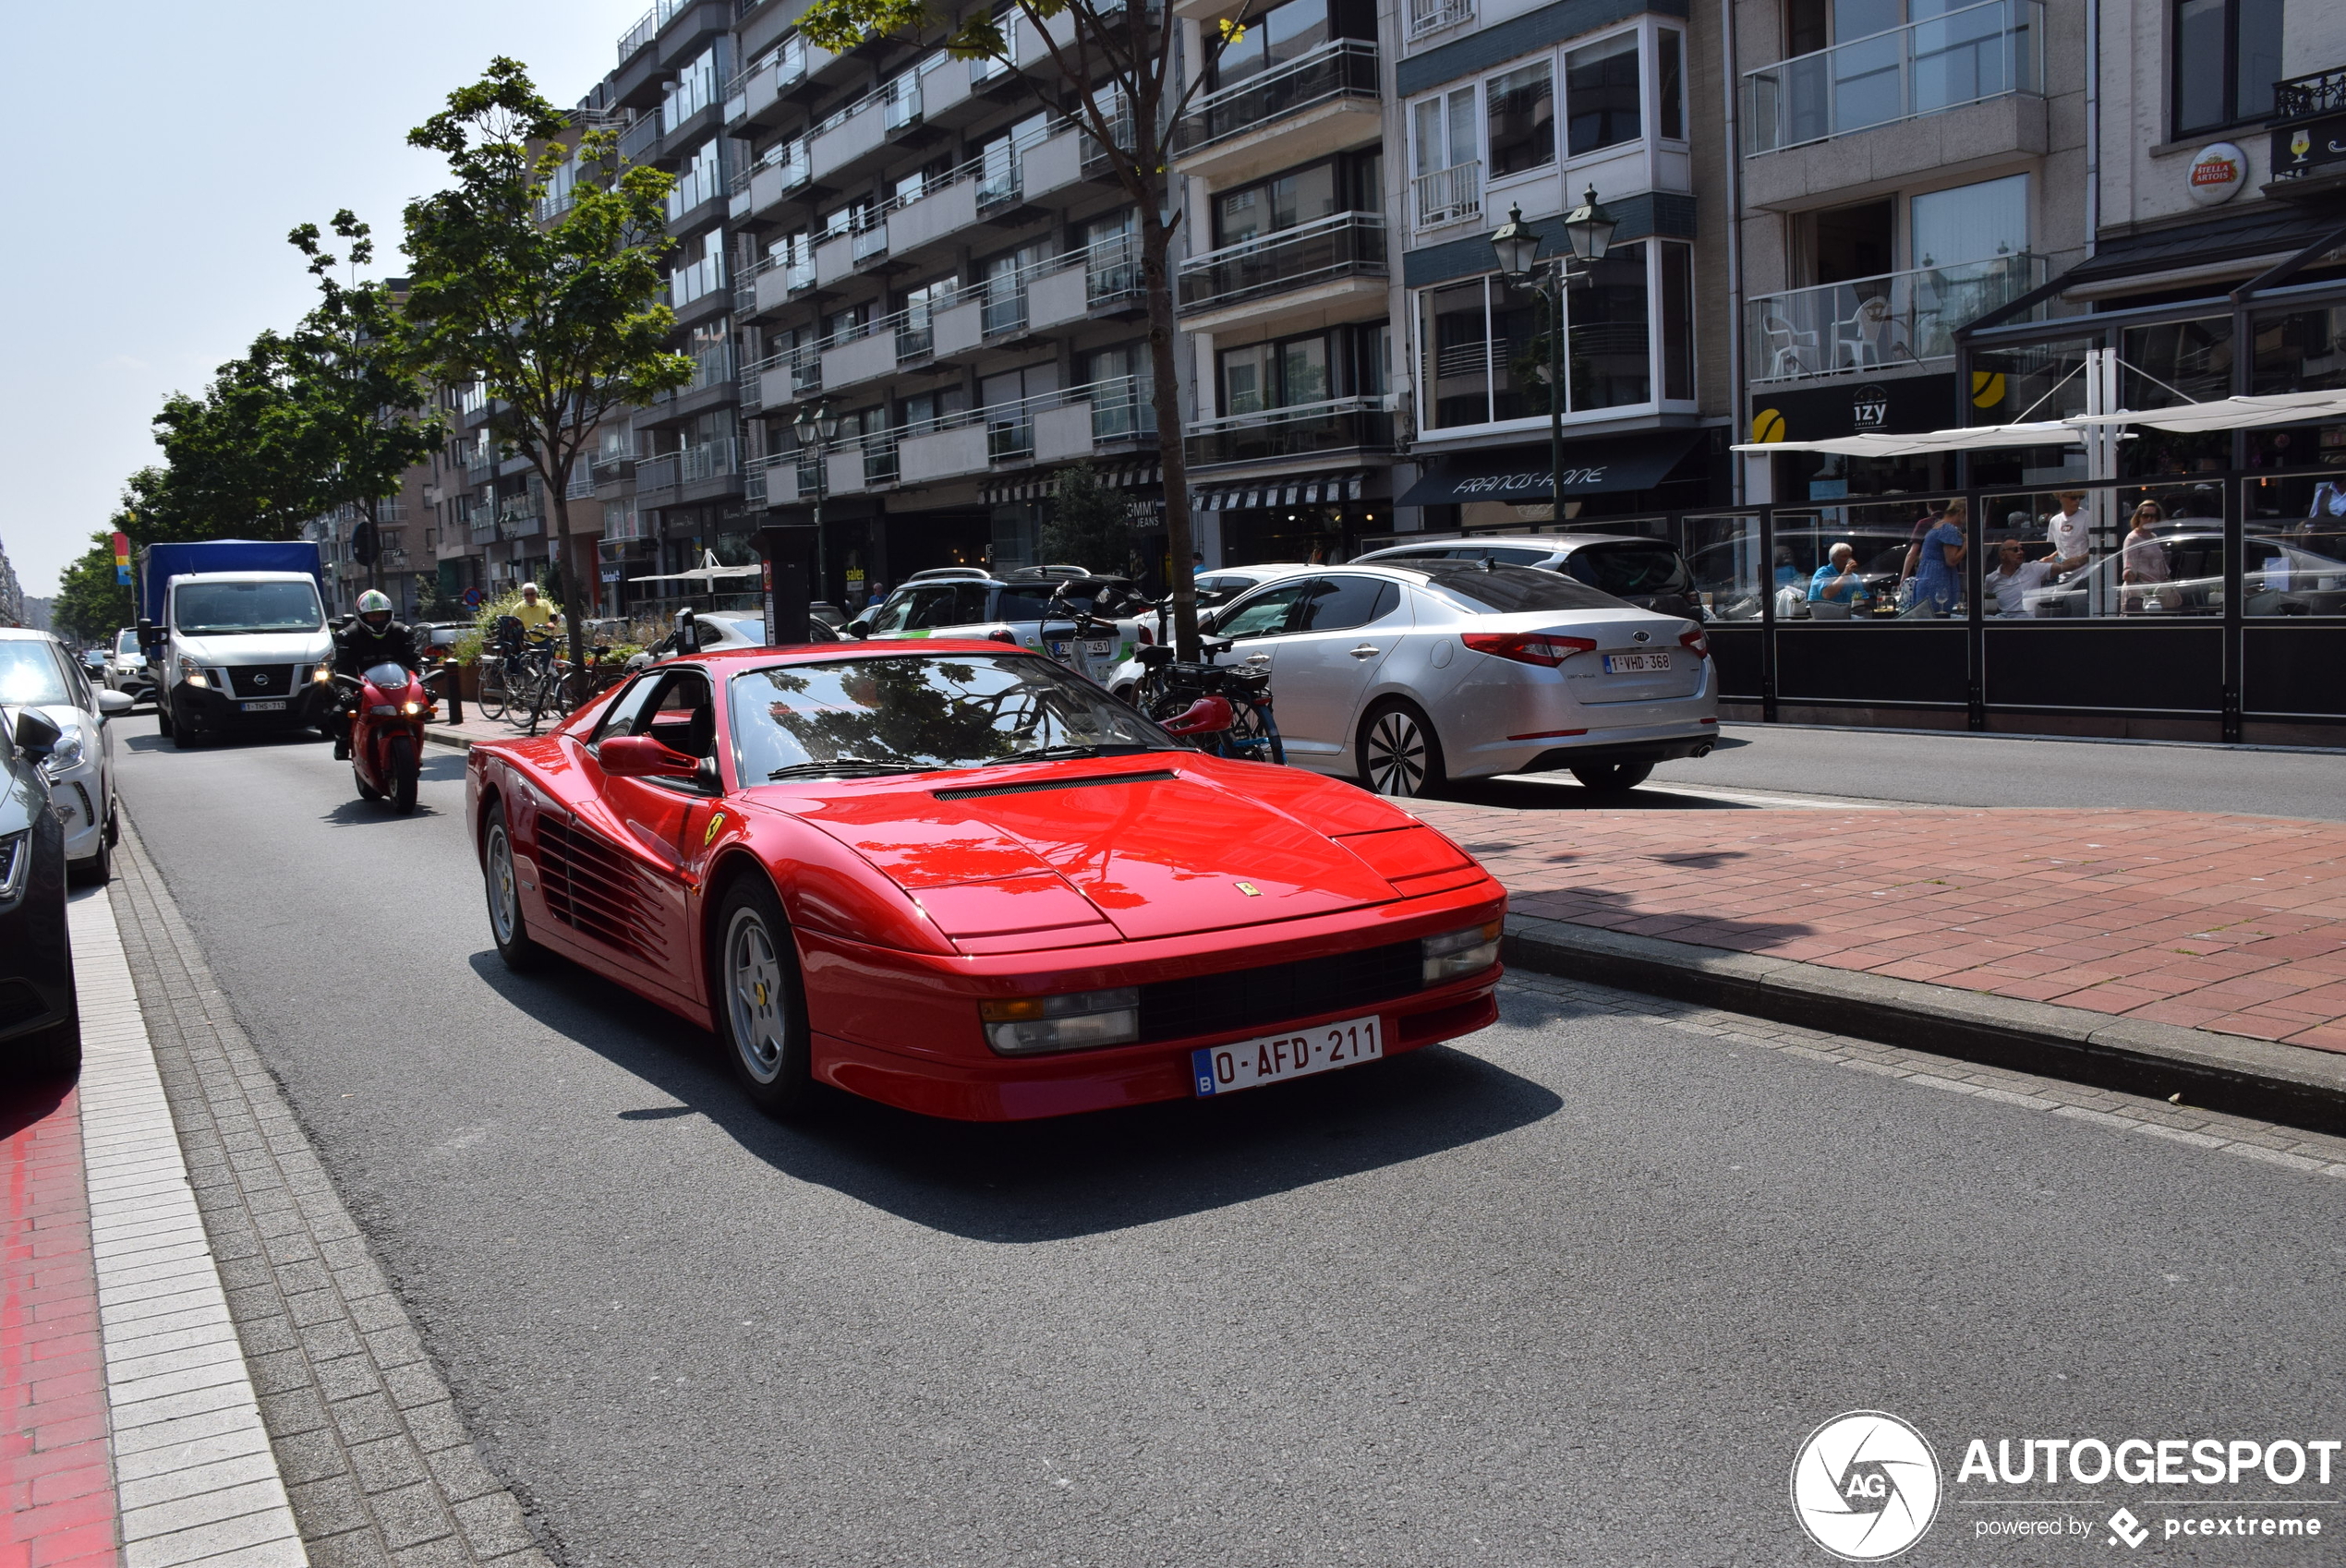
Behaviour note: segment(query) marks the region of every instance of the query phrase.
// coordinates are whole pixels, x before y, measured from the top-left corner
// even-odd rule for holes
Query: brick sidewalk
[[[1515,911],[1588,926],[2346,1053],[2346,825],[2151,811],[1907,809],[1691,812],[1680,810],[1517,811],[1437,800],[1412,806],[1481,858],[1509,888]]]

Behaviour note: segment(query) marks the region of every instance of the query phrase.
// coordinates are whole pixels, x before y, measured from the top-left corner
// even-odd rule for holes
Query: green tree
[[[442,385],[479,384],[495,407],[488,427],[502,447],[526,456],[541,479],[555,519],[557,560],[576,614],[566,617],[573,669],[585,668],[584,610],[592,601],[593,571],[582,568],[573,549],[569,482],[599,425],[617,411],[687,383],[692,361],[664,347],[675,320],[661,293],[660,261],[673,245],[665,233],[665,196],[672,181],[664,172],[624,164],[613,131],[590,131],[567,147],[568,118],[537,92],[521,63],[500,56],[478,81],[449,95],[448,107],[409,133],[408,142],[447,157],[455,186],[407,206],[405,249],[414,268],[405,309],[414,365]],[[540,218],[553,174],[574,158],[575,177],[569,207],[549,223]]]
[[[1051,563],[1074,563],[1099,573],[1120,574],[1129,571],[1133,543],[1127,501],[1118,490],[1103,483],[1090,464],[1077,464],[1060,472],[1056,480],[1049,511],[1040,531],[1039,545],[1042,561]]]
[[[344,283],[333,274],[340,259],[320,247],[320,230],[306,223],[289,233],[288,241],[306,257],[322,297],[287,341],[292,395],[307,417],[300,433],[303,451],[315,474],[316,513],[348,504],[361,509],[378,539],[370,572],[370,585],[381,587],[380,501],[398,493],[407,470],[429,455],[442,435],[438,418],[421,416],[427,393],[410,361],[395,297],[381,281]],[[370,229],[345,208],[333,217],[333,233],[348,244],[353,272],[373,260]]]
[[[139,526],[130,531],[139,542],[229,537],[293,538],[318,510],[320,464],[309,412],[297,390],[300,369],[293,344],[274,331],[260,333],[245,355],[222,365],[200,398],[175,392],[153,420],[164,462],[131,476],[127,504]]]
[[[810,42],[844,54],[876,36],[937,41],[953,58],[995,60],[1018,78],[1046,114],[1067,114],[1104,153],[1113,180],[1135,207],[1165,496],[1175,644],[1184,660],[1197,657],[1196,603],[1191,570],[1192,528],[1178,393],[1171,247],[1182,208],[1169,174],[1177,130],[1223,51],[1242,37],[1260,5],[1250,0],[1239,15],[1203,29],[1200,55],[1184,74],[1176,63],[1175,42],[1180,22],[1171,4],[1135,4],[1131,0],[1015,0],[1007,7],[981,4],[957,22],[945,0],[814,0],[798,23]],[[1003,26],[1022,20],[1040,37],[1052,63],[1050,74],[1022,71]],[[1072,107],[1054,94],[1062,81]]]
[[[61,588],[51,609],[54,624],[85,643],[111,645],[115,633],[136,621],[131,587],[117,583],[110,530],[92,534],[92,546],[61,573]]]

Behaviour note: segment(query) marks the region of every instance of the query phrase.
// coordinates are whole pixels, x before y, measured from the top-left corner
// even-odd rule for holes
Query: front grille
[[[1278,1025],[1307,1017],[1388,1001],[1422,989],[1422,958],[1420,942],[1410,941],[1332,956],[1141,986],[1141,1039],[1149,1042]]]
[[[248,698],[271,697],[283,698],[293,694],[296,667],[282,665],[259,666],[228,666],[225,670],[232,695]]]
[[[36,989],[28,982],[20,979],[0,980],[0,1031],[6,1031],[42,1019],[48,1011]]]

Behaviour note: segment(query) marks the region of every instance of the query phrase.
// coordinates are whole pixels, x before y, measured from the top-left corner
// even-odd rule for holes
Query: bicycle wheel
[[[505,660],[492,659],[481,663],[478,691],[476,705],[485,718],[494,721],[504,718],[510,706],[512,694]]]
[[[1269,706],[1241,703],[1237,705],[1233,727],[1223,736],[1223,754],[1243,760],[1264,762],[1276,766],[1285,765],[1284,745]]]

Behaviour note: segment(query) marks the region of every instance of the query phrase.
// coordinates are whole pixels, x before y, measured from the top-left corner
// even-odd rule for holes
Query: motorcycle
[[[435,717],[435,709],[418,677],[400,664],[386,662],[367,669],[362,680],[337,674],[336,681],[355,693],[356,704],[350,717],[350,758],[359,796],[370,801],[388,797],[396,812],[406,814],[416,805],[426,721]]]

